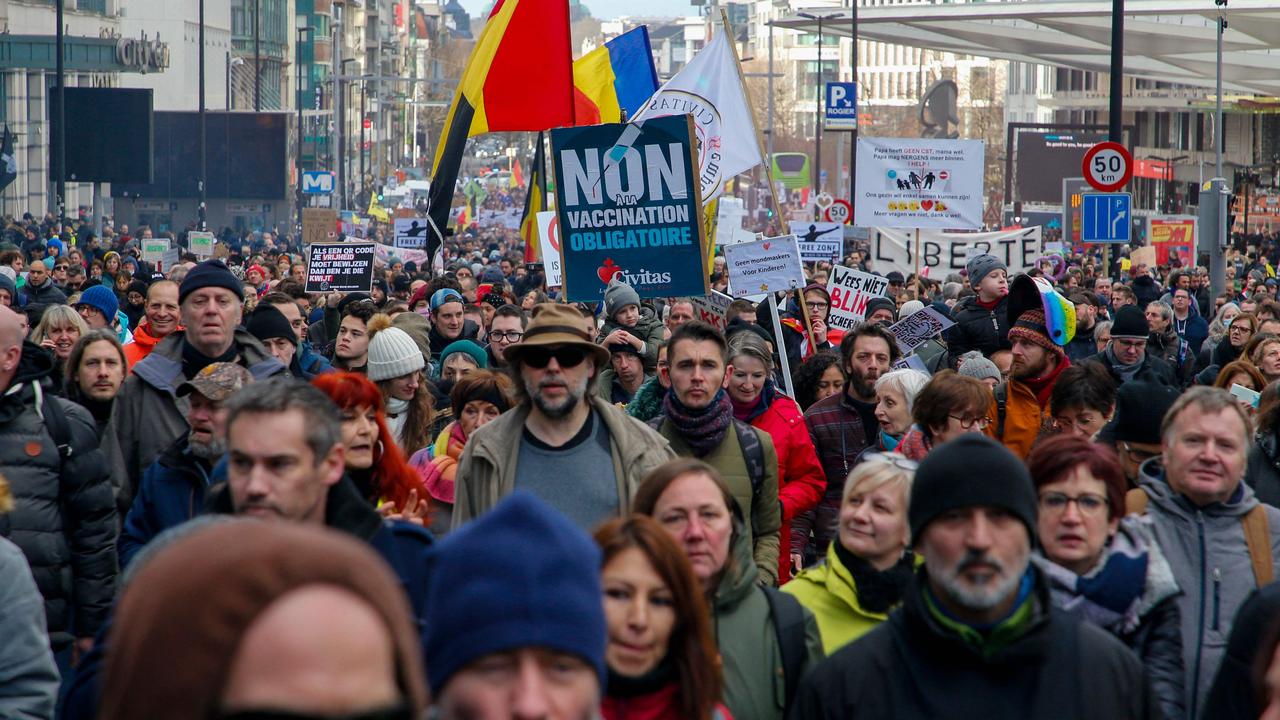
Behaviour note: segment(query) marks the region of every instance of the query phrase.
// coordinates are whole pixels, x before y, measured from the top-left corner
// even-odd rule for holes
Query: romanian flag
[[[639,26],[585,55],[573,63],[573,75],[575,95],[575,117],[578,125],[587,125],[622,122],[622,111],[626,112],[628,118],[638,114],[646,101],[658,90],[658,81],[646,26]]]
[[[539,241],[537,234],[537,213],[544,211],[547,207],[546,192],[546,169],[543,134],[539,132],[537,148],[519,232],[525,243],[524,260],[526,264],[540,262]]]
[[[568,0],[498,0],[492,11],[467,62],[442,130],[433,164],[428,215],[433,228],[425,250],[433,256],[443,239],[436,231],[446,226],[467,137],[498,131],[540,131],[555,127],[574,125],[574,96]]]

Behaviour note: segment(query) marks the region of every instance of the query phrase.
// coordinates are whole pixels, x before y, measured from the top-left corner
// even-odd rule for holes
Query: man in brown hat
[[[1001,442],[1019,457],[1026,459],[1049,413],[1049,402],[1053,387],[1059,375],[1070,363],[1064,349],[1052,340],[1047,329],[1044,312],[1038,309],[1024,311],[1007,333],[1012,347],[1012,364],[1009,379],[996,387],[989,415],[991,423],[987,428],[987,433]]]
[[[632,496],[646,472],[675,456],[664,438],[643,424],[593,394],[592,385],[609,362],[609,350],[592,342],[578,311],[568,305],[544,304],[538,307],[521,341],[504,349],[521,404],[476,431],[467,442],[457,470],[453,520],[454,528],[486,511],[516,489],[528,490],[562,512],[584,529],[590,530],[602,520],[628,513]]]

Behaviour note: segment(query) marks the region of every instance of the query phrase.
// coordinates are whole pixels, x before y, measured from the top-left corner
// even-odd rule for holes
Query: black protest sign
[[[375,242],[348,242],[344,243],[319,243],[308,246],[307,277],[305,293],[345,292],[370,292],[372,287]]]

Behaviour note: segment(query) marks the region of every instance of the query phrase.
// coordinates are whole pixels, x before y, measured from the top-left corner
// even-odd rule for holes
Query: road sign
[[[1085,243],[1127,243],[1131,241],[1132,197],[1131,193],[1087,193],[1082,196],[1081,240]]]
[[[833,203],[825,210],[825,217],[827,221],[842,224],[848,224],[852,216],[852,207],[850,203],[843,199],[834,199]]]
[[[302,192],[306,194],[333,194],[335,182],[333,173],[328,171],[304,171],[302,178]]]
[[[850,131],[857,129],[857,97],[856,82],[827,82],[826,87],[824,128],[829,131]]]
[[[1134,167],[1133,158],[1129,152],[1123,145],[1113,142],[1103,142],[1092,146],[1083,158],[1083,171],[1086,181],[1094,188],[1103,193],[1115,192],[1126,185],[1132,179]]]

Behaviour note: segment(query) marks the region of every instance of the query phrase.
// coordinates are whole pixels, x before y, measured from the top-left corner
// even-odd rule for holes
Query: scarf
[[[1149,549],[1142,539],[1126,531],[1123,525],[1106,546],[1098,563],[1088,574],[1081,576],[1047,559],[1036,556],[1035,560],[1048,581],[1053,604],[1077,616],[1082,620],[1115,632],[1129,633],[1139,625],[1140,612],[1148,573]]]
[[[1039,405],[1043,408],[1047,406],[1055,383],[1058,377],[1070,364],[1069,360],[1064,354],[1059,354],[1057,364],[1053,370],[1038,378],[1019,379],[1018,382],[1024,384],[1036,395]]]
[[[750,424],[758,417],[768,410],[777,396],[776,386],[772,378],[767,378],[760,393],[753,403],[743,404],[731,398],[734,417],[743,422]]]
[[[400,399],[393,397],[387,399],[386,408],[386,420],[393,437],[397,438],[398,441],[402,441],[402,432],[406,422],[410,401]]]
[[[914,575],[914,555],[909,551],[905,552],[899,562],[887,569],[882,571],[876,569],[866,560],[853,554],[842,546],[838,540],[833,543],[838,560],[849,570],[853,579],[859,605],[865,610],[879,614],[885,614],[893,607],[900,603]]]
[[[697,410],[688,408],[679,401],[674,392],[668,392],[664,400],[664,413],[676,432],[692,449],[695,457],[702,458],[719,446],[722,442],[733,418],[731,401],[724,390],[720,388],[707,407]]]
[[[1141,368],[1142,364],[1141,360],[1131,365],[1122,364],[1114,353],[1109,343],[1105,351],[1105,357],[1112,371],[1121,377],[1122,382],[1127,382],[1133,380],[1137,373]]]
[[[191,343],[184,340],[182,347],[182,371],[185,378],[190,379],[207,366],[216,362],[234,362],[238,354],[235,342],[221,356],[215,357],[206,356],[194,347]]]
[[[1032,569],[1028,566],[1020,585],[1012,610],[1002,619],[991,625],[971,625],[951,615],[937,600],[926,582],[922,590],[924,601],[928,612],[938,623],[951,632],[985,658],[989,658],[1021,638],[1036,617],[1036,601],[1033,593],[1034,577]]]

